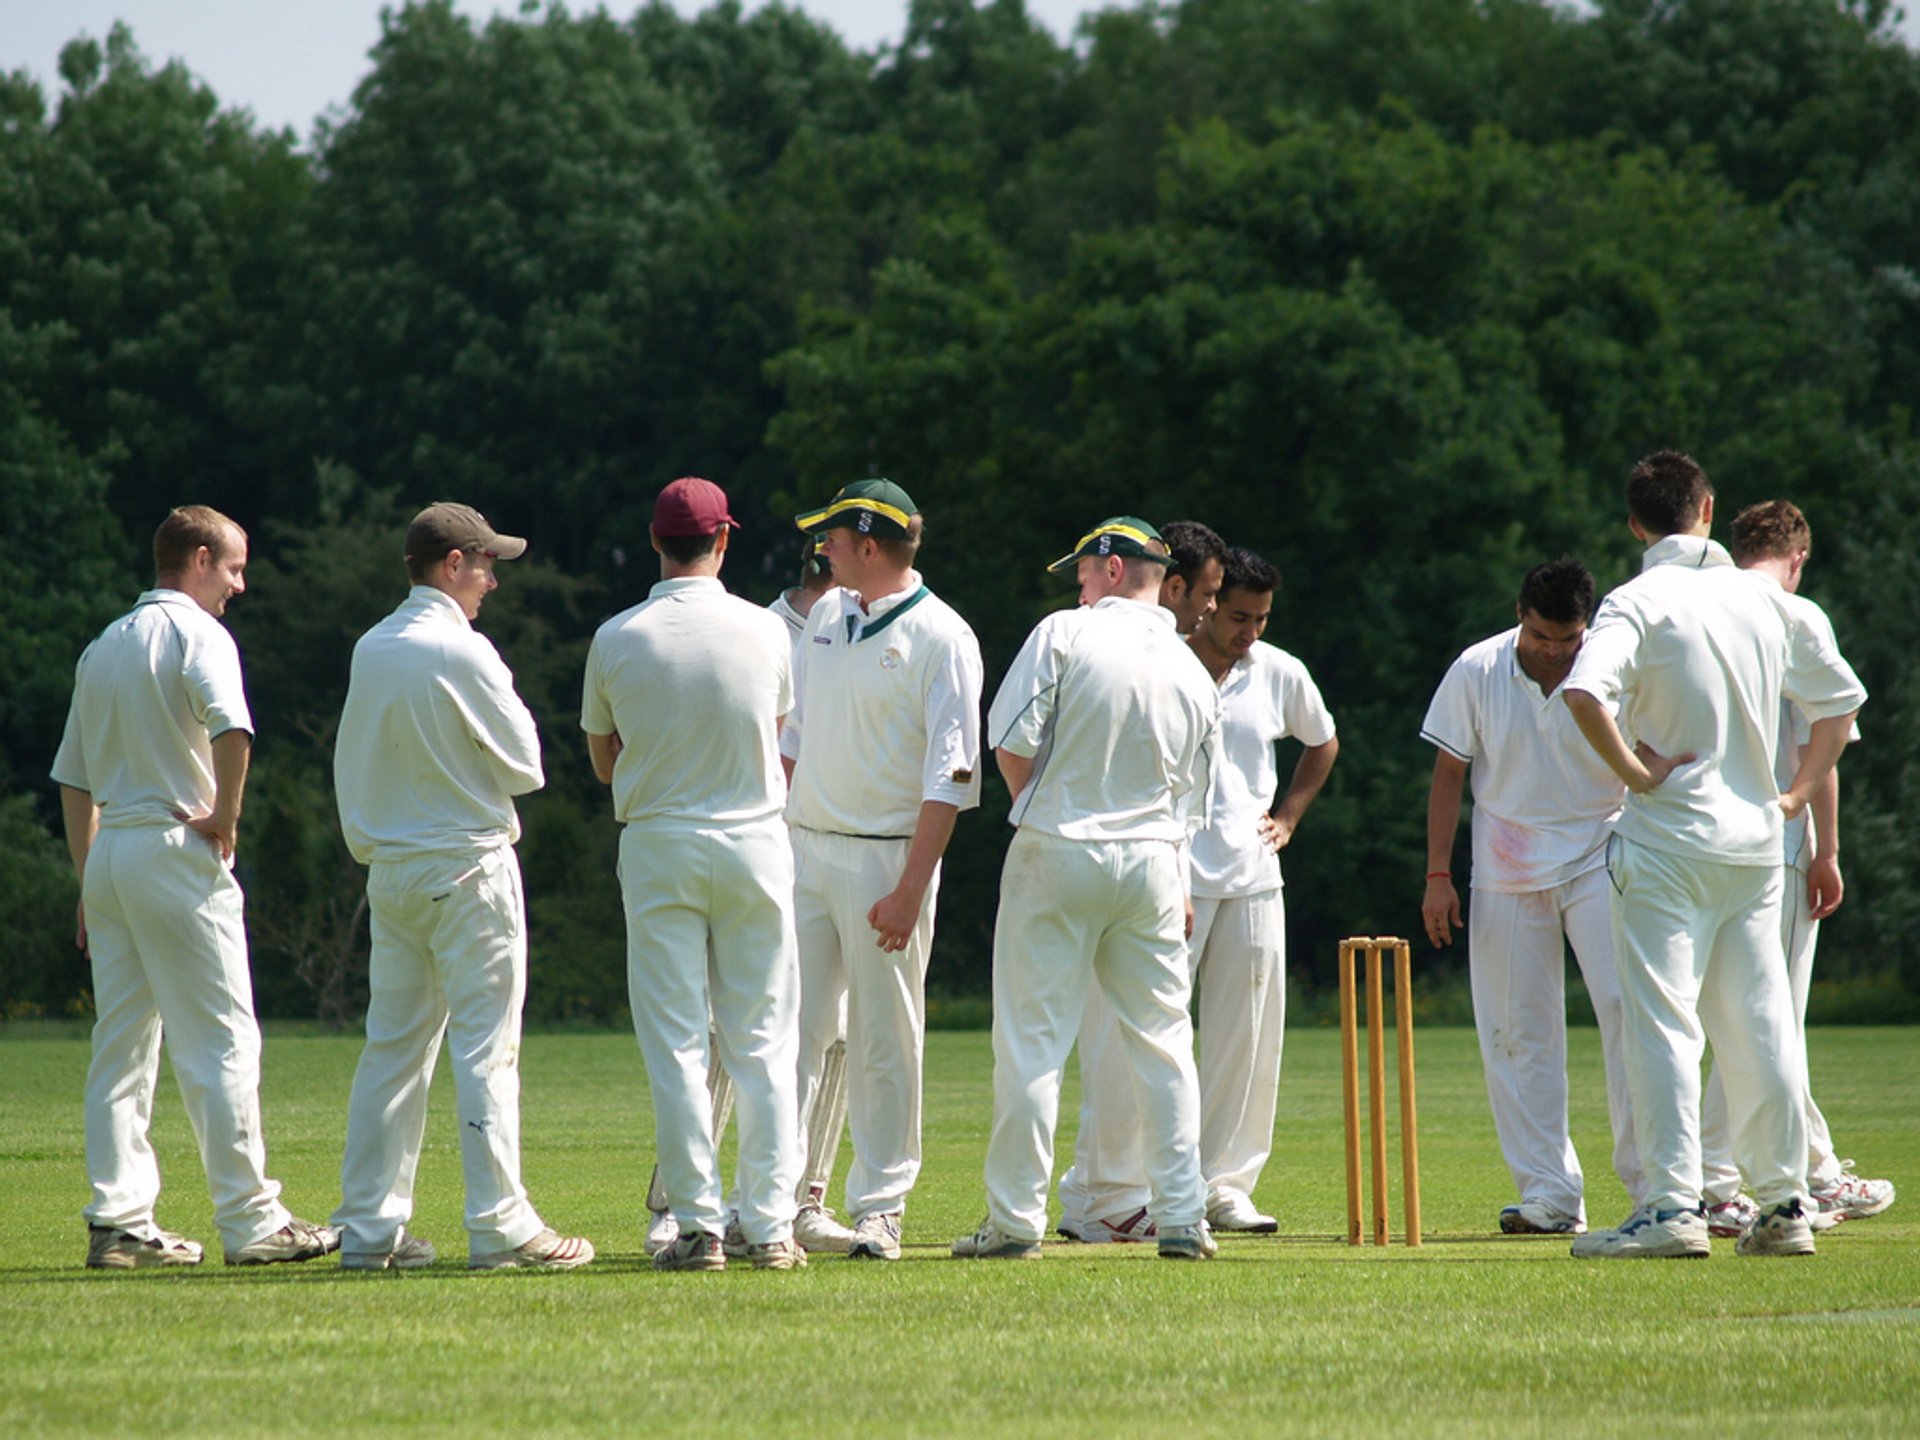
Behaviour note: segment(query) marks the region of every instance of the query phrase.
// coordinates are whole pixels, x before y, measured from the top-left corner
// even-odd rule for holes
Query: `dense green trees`
[[[1062,47],[1010,0],[919,0],[898,48],[862,56],[798,13],[723,4],[690,21],[658,2],[625,19],[552,8],[478,27],[439,2],[394,11],[351,106],[303,153],[254,130],[176,67],[151,70],[126,34],[69,48],[55,100],[21,76],[0,78],[0,616],[0,754],[19,875],[59,875],[46,770],[79,646],[141,584],[143,543],[167,504],[206,499],[254,531],[252,588],[232,609],[260,724],[244,851],[261,1000],[271,1013],[352,1016],[365,952],[358,878],[331,817],[330,750],[352,638],[399,597],[398,531],[426,499],[464,497],[535,541],[485,615],[544,729],[550,786],[524,806],[537,1013],[605,1018],[625,1003],[611,826],[576,731],[579,667],[593,624],[650,583],[644,520],[658,485],[693,470],[726,483],[744,520],[728,579],[764,601],[794,567],[793,508],[865,473],[901,479],[928,511],[927,573],[979,629],[992,682],[1035,617],[1066,598],[1040,567],[1104,512],[1201,518],[1277,560],[1285,578],[1271,636],[1311,664],[1343,726],[1343,759],[1289,861],[1296,969],[1313,975],[1337,933],[1404,928],[1417,901],[1427,752],[1414,735],[1429,688],[1458,647],[1500,626],[1528,563],[1573,552],[1613,584],[1635,563],[1618,496],[1625,465],[1655,444],[1691,448],[1719,479],[1723,509],[1785,493],[1808,509],[1819,540],[1810,581],[1876,695],[1845,778],[1850,897],[1823,946],[1823,972],[1882,1008],[1920,1002],[1920,884],[1914,883],[1920,692],[1895,616],[1920,608],[1920,458],[1910,408],[1920,390],[1920,59],[1888,39],[1883,0],[1602,0],[1582,15],[1529,0],[1199,0],[1099,14]],[[1006,802],[991,783],[983,815],[963,821],[946,872],[937,990],[983,990]],[[65,950],[0,971],[0,1000],[60,1009],[85,981]],[[0,907],[67,905],[56,879],[0,886]]]

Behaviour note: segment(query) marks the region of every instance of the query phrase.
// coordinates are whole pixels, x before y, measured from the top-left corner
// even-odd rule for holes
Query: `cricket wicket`
[[[1389,1243],[1382,978],[1384,958],[1390,950],[1394,958],[1398,1069],[1401,1115],[1402,1181],[1405,1212],[1405,1245],[1419,1246],[1421,1237],[1409,941],[1392,937],[1350,937],[1339,941],[1339,971],[1346,1157],[1348,1244],[1362,1245],[1362,1168],[1359,1105],[1356,978],[1357,956],[1366,955],[1369,1068],[1368,1086],[1373,1192],[1373,1244],[1383,1247]]]

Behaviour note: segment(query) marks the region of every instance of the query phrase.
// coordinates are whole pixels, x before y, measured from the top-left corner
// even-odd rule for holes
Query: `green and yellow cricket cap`
[[[795,523],[802,531],[819,535],[832,528],[841,527],[878,538],[906,538],[910,533],[910,522],[919,512],[913,500],[901,486],[885,479],[869,479],[852,483],[842,488],[824,508],[798,515]]]
[[[1172,564],[1172,558],[1157,529],[1145,520],[1131,516],[1118,516],[1106,520],[1082,537],[1072,552],[1047,566],[1050,572],[1067,569],[1083,558],[1113,556],[1144,559],[1163,564]]]

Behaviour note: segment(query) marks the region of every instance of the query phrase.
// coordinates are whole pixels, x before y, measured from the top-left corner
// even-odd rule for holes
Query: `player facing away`
[[[796,518],[801,530],[817,537],[838,586],[812,606],[796,665],[796,703],[779,735],[792,780],[787,810],[796,866],[795,902],[800,954],[800,1114],[811,1117],[845,1007],[847,1113],[854,1153],[846,1184],[846,1205],[854,1223],[847,1253],[856,1258],[897,1260],[905,1203],[920,1170],[926,971],[931,947],[940,862],[960,811],[979,803],[979,705],[983,672],[977,641],[968,625],[929,589],[914,566],[924,526],[917,507],[902,486],[876,478],[847,485],[825,506]]]
[[[808,1146],[794,1223],[794,1240],[808,1253],[846,1253],[853,1238],[852,1229],[839,1223],[824,1201],[846,1123],[846,1082],[845,1003],[842,999],[835,1038],[821,1059],[821,1075],[802,1129]],[[813,604],[832,587],[831,568],[809,536],[804,543],[798,583],[784,591],[767,607],[786,624],[795,663]],[[679,1231],[656,1167],[646,1200],[650,1213],[645,1250],[654,1256],[675,1240]],[[723,1063],[713,1063],[708,1070],[711,1128],[717,1138],[724,1130],[733,1110],[733,1085]],[[749,1245],[735,1209],[730,1213],[722,1247],[729,1256],[748,1256]],[[710,1051],[718,1053],[718,1039],[710,1037]]]
[[[1191,917],[1182,865],[1185,846],[1201,822],[1218,731],[1219,699],[1213,682],[1157,601],[1167,547],[1147,522],[1123,515],[1099,524],[1051,569],[1076,568],[1082,605],[1043,619],[1017,655],[993,703],[988,722],[1017,828],[1005,860],[994,942],[994,1119],[985,1168],[988,1213],[975,1234],[954,1241],[953,1254],[963,1258],[1036,1258],[1041,1254],[1062,1074],[1091,984],[1099,986],[1118,1018],[1141,1122],[1159,1254],[1169,1258],[1208,1259],[1217,1249],[1205,1220],[1206,1192],[1199,1159],[1199,1092],[1193,1057],[1184,932]]]
[[[203,1246],[155,1223],[161,1177],[148,1135],[163,1033],[206,1172],[227,1264],[303,1261],[331,1251],[336,1232],[292,1217],[279,1201],[280,1185],[266,1176],[259,1095],[261,1040],[254,1014],[241,889],[231,874],[252,736],[237,647],[220,620],[230,599],[245,590],[247,536],[235,522],[206,506],[172,510],[154,535],[155,585],[90,644],[77,663],[73,697],[51,777],[60,785],[67,842],[82,894],[75,940],[89,955],[96,1010],[85,1096],[85,1155],[90,1186],[88,1267],[128,1269],[198,1264]]]
[[[1499,1227],[1506,1233],[1582,1234],[1586,1229],[1584,1175],[1569,1133],[1564,984],[1566,947],[1571,944],[1594,1008],[1601,1039],[1617,1175],[1630,1196],[1638,1198],[1641,1179],[1626,1080],[1605,851],[1622,808],[1625,786],[1580,734],[1560,691],[1582,644],[1594,605],[1594,581],[1584,565],[1564,559],[1535,566],[1521,582],[1514,627],[1468,647],[1446,670],[1422,722],[1421,735],[1436,751],[1427,807],[1427,872],[1421,910],[1425,933],[1435,946],[1447,946],[1462,923],[1462,905],[1450,866],[1463,795],[1470,773],[1473,799],[1469,968],[1483,1067],[1496,1132],[1519,1199],[1499,1212]]]
[[[1816,790],[1806,813],[1785,825],[1782,930],[1797,1024],[1803,1036],[1819,922],[1837,909],[1845,892],[1839,864],[1839,789],[1837,768]],[[1773,579],[1785,593],[1785,603],[1803,622],[1829,635],[1832,629],[1824,611],[1798,593],[1813,538],[1804,514],[1790,501],[1774,500],[1747,507],[1733,519],[1731,549],[1736,565]],[[1811,1094],[1810,1079],[1804,1098],[1808,1137],[1809,1218],[1816,1229],[1881,1213],[1895,1201],[1892,1181],[1855,1175],[1851,1161],[1838,1158],[1826,1119]],[[1702,1135],[1706,1157],[1705,1194],[1711,1218],[1716,1202],[1738,1193],[1740,1174],[1732,1164],[1714,1162],[1730,1148],[1724,1085],[1716,1064],[1709,1076],[1702,1103]],[[1790,705],[1783,707],[1775,778],[1783,788],[1790,784],[1809,733],[1807,718]]]
[[[1634,1212],[1621,1226],[1578,1238],[1574,1255],[1612,1258],[1697,1256],[1709,1253],[1699,1126],[1700,1063],[1710,1041],[1726,1088],[1735,1159],[1761,1212],[1735,1244],[1739,1255],[1809,1254],[1815,1246],[1806,1211],[1805,1061],[1780,937],[1784,823],[1802,814],[1842,751],[1865,691],[1830,639],[1788,608],[1776,581],[1734,567],[1727,552],[1709,538],[1714,498],[1704,470],[1685,454],[1661,450],[1637,462],[1626,485],[1630,527],[1647,546],[1640,576],[1609,593],[1562,689],[1580,730],[1630,792],[1607,858],[1628,1078],[1644,1182]],[[1790,786],[1782,793],[1773,772],[1783,696],[1810,718],[1809,738]]]
[[[1158,1238],[1147,1204],[1150,1196],[1141,1144],[1140,1116],[1133,1100],[1131,1074],[1117,1019],[1099,986],[1091,980],[1076,1042],[1082,1097],[1072,1163],[1059,1182],[1060,1235],[1084,1243],[1147,1243]],[[1190,639],[1199,625],[1215,612],[1228,550],[1216,531],[1197,521],[1179,520],[1159,528],[1168,555],[1157,596],[1159,604],[1172,613],[1177,634]]]
[[[654,1100],[660,1175],[679,1233],[653,1260],[655,1269],[723,1270],[725,1214],[708,1082],[716,1062],[732,1077],[739,1122],[739,1224],[754,1268],[793,1269],[806,1263],[791,1234],[801,1159],[796,1093],[798,966],[794,929],[792,850],[781,814],[786,790],[775,737],[792,701],[789,642],[779,618],[726,592],[719,579],[734,522],[720,487],[695,476],[669,484],[657,498],[649,533],[663,576],[645,601],[610,619],[597,630],[587,660],[582,716],[595,776],[610,786],[621,823],[620,876],[627,926],[631,1009]],[[709,1049],[710,1018],[718,1051]]]
[[[544,784],[537,730],[493,644],[472,627],[486,597],[497,585],[495,562],[521,557],[526,540],[497,533],[481,514],[465,505],[441,502],[421,510],[407,529],[402,555],[412,587],[400,605],[356,642],[335,751],[335,788],[343,832],[353,858],[366,865],[371,941],[366,1041],[351,1088],[339,1210],[343,1269],[423,1268],[436,1258],[431,1241],[408,1232],[435,1058],[446,1039],[455,1089],[471,1268],[570,1269],[593,1259],[592,1244],[548,1229],[526,1195],[520,1174],[519,1054],[527,969],[524,892],[514,845],[521,831],[513,799]]]

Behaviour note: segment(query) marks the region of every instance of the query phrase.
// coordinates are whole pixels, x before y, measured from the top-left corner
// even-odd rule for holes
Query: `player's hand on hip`
[[[188,827],[205,837],[215,846],[223,862],[231,862],[237,845],[237,821],[224,826],[213,814],[187,820]]]
[[[1698,757],[1696,752],[1689,752],[1673,757],[1666,757],[1655,751],[1643,741],[1638,741],[1633,748],[1633,755],[1645,769],[1648,777],[1643,785],[1629,787],[1641,793],[1657,788],[1675,770],[1685,765],[1693,763]]]
[[[1263,814],[1259,821],[1259,837],[1262,843],[1269,852],[1276,853],[1285,848],[1290,841],[1292,830],[1270,814]]]
[[[1427,880],[1421,909],[1425,933],[1436,947],[1444,946],[1451,942],[1454,930],[1463,924],[1462,910],[1457,891],[1450,878],[1436,875]]]

